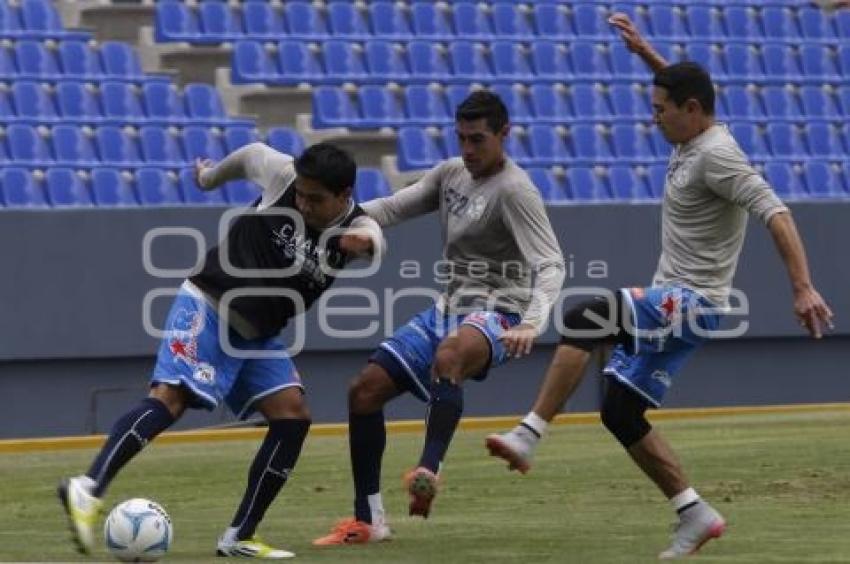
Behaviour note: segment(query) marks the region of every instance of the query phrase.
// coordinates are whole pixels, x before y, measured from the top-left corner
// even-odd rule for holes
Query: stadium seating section
[[[850,198],[850,9],[827,14],[804,2],[776,0],[733,0],[589,2],[543,1],[285,1],[245,0],[241,2],[160,0],[156,5],[156,41],[207,45],[232,44],[232,83],[279,86],[308,85],[312,88],[314,128],[392,129],[397,132],[399,170],[420,170],[459,153],[453,129],[453,108],[474,88],[492,88],[507,102],[514,125],[507,147],[512,157],[527,170],[549,202],[658,200],[670,147],[652,126],[648,74],[639,59],[624,47],[606,20],[613,11],[625,11],[668,60],[696,60],[709,68],[718,86],[717,114],[783,198]],[[137,55],[127,43],[94,41],[89,32],[66,30],[50,0],[0,0],[0,203],[5,207],[118,206],[245,203],[256,197],[255,187],[234,182],[221,192],[201,192],[192,180],[191,162],[198,157],[216,158],[257,139],[293,155],[303,150],[304,140],[291,128],[272,128],[261,139],[253,122],[229,117],[215,88],[201,83],[178,88],[168,76],[144,73]],[[363,200],[391,193],[380,170],[363,169],[358,177],[357,198]]]

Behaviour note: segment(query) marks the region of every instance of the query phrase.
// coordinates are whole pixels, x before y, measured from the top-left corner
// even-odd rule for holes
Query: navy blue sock
[[[100,498],[119,470],[161,432],[173,424],[175,420],[172,414],[160,400],[149,397],[144,399],[133,409],[116,421],[107,440],[86,474],[97,483],[92,494]]]
[[[270,421],[267,434],[256,455],[249,471],[248,484],[241,503],[230,526],[238,528],[237,540],[245,540],[253,536],[266,511],[288,478],[298,458],[311,423],[309,419],[281,419]]]
[[[432,397],[428,416],[425,443],[419,465],[437,473],[441,463],[444,458],[463,411],[463,389],[447,380],[440,378],[432,388]]]
[[[368,496],[378,493],[380,489],[380,478],[382,459],[386,444],[386,432],[384,414],[382,410],[372,414],[365,415],[349,414],[349,437],[351,462],[355,488],[355,496],[354,509],[356,519],[368,523],[372,522],[371,510],[368,501]]]

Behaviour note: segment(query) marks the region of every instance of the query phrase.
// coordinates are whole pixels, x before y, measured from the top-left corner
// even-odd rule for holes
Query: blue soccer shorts
[[[490,363],[482,373],[473,377],[476,381],[485,379],[490,368],[502,365],[508,360],[508,354],[500,339],[502,333],[520,323],[521,317],[517,314],[504,313],[488,311],[477,311],[467,314],[443,314],[435,305],[416,315],[396,331],[393,336],[382,342],[370,359],[384,368],[401,387],[410,391],[419,399],[426,402],[430,400],[431,368],[438,347],[443,340],[454,332],[461,326],[470,326],[479,330],[486,338],[490,346]]]
[[[254,412],[256,402],[282,389],[293,387],[303,388],[299,375],[291,359],[286,355],[284,346],[280,338],[245,339],[229,327],[228,332],[231,346],[242,351],[258,351],[267,358],[237,358],[226,353],[219,339],[220,319],[214,308],[208,304],[195,286],[188,282],[183,284],[173,303],[165,324],[165,334],[159,349],[155,368],[151,380],[151,386],[160,383],[183,386],[194,395],[189,407],[213,409],[223,400],[238,418],[245,419]]]
[[[625,323],[633,338],[632,351],[621,345],[617,345],[603,372],[633,390],[655,407],[659,407],[667,390],[671,387],[673,376],[679,371],[686,361],[720,324],[720,315],[716,306],[690,289],[671,286],[621,289],[623,299],[631,311],[632,317]]]

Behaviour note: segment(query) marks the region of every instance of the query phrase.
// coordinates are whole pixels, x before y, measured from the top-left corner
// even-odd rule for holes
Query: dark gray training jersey
[[[544,327],[550,309],[557,297],[564,279],[564,260],[539,193],[525,172],[508,159],[500,172],[485,178],[473,179],[460,158],[454,158],[437,165],[415,184],[387,197],[362,204],[362,208],[383,227],[434,211],[439,211],[444,247],[443,257],[453,271],[439,306],[446,312],[461,312],[468,308],[483,308],[520,314],[523,321],[539,330]]]
[[[789,211],[762,176],[754,169],[724,124],[713,126],[687,143],[677,146],[671,157],[666,177],[662,210],[662,251],[652,285],[681,285],[695,290],[717,305],[727,306],[733,278],[744,240],[748,213],[766,224],[776,213]]]

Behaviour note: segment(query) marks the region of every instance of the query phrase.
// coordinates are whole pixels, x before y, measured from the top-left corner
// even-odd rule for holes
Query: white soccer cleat
[[[537,437],[532,437],[530,433],[521,426],[506,433],[489,435],[485,440],[485,445],[488,449],[491,456],[495,456],[507,461],[509,470],[517,470],[523,474],[527,473],[530,469]]]
[[[80,476],[62,480],[58,486],[57,493],[66,513],[73,540],[79,552],[90,555],[94,545],[94,532],[102,510],[102,501],[90,493],[94,482],[86,476]]]
[[[726,527],[726,522],[720,514],[706,502],[700,500],[694,506],[689,508],[679,515],[679,519],[671,546],[659,554],[659,560],[674,559],[686,557],[695,553],[709,540],[722,536]]]
[[[283,559],[295,557],[295,553],[280,549],[276,549],[271,547],[254,535],[251,539],[228,541],[223,537],[218,540],[216,556],[229,557],[244,557],[268,559]]]

